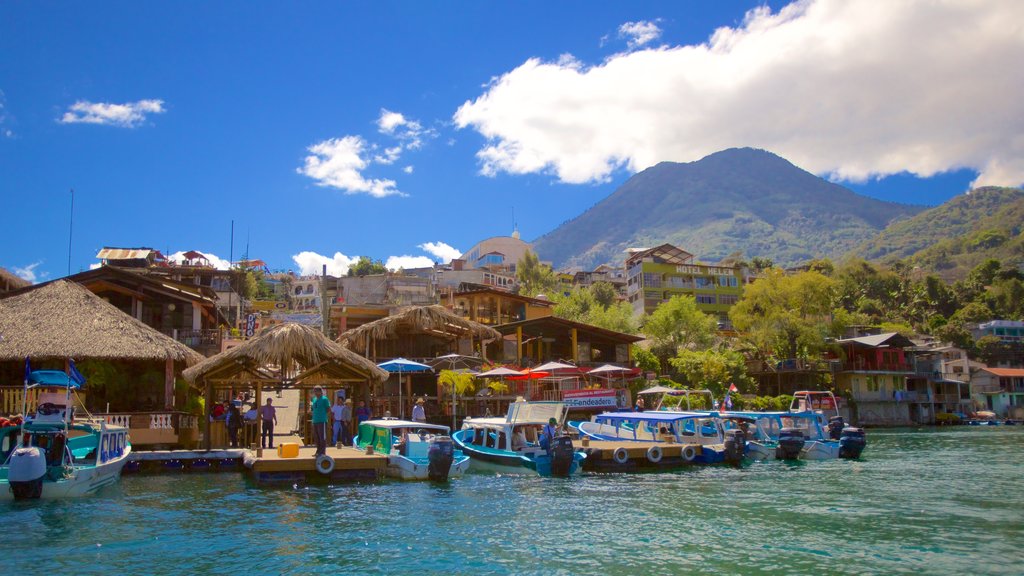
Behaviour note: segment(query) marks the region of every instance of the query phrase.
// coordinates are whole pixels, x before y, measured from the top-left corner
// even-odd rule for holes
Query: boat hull
[[[117,483],[131,450],[129,445],[122,456],[97,466],[75,466],[69,478],[52,481],[48,479],[43,481],[40,499],[57,499],[87,497],[94,494],[106,487]],[[0,482],[0,500],[14,500],[14,495],[8,479],[4,478]]]
[[[420,481],[429,479],[429,461],[425,459],[411,459],[400,456],[390,455],[388,459],[388,465],[385,473],[387,477],[410,481]],[[448,479],[461,477],[468,469],[470,465],[470,458],[464,455],[460,456],[456,455],[449,469]]]
[[[828,441],[814,440],[812,441],[807,441],[800,454],[800,459],[809,460],[824,460],[835,459],[839,457],[840,445],[838,441]]]
[[[551,476],[551,465],[550,458],[544,453],[526,454],[479,446],[463,441],[467,430],[462,430],[452,435],[452,439],[460,450],[471,459],[473,470],[509,473],[524,473],[532,471],[542,476]],[[579,469],[585,455],[576,453],[569,469],[569,476],[575,474]]]

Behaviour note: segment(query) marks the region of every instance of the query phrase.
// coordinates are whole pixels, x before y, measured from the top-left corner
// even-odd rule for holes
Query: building
[[[1016,368],[983,368],[974,375],[972,382],[972,394],[980,406],[994,413],[999,417],[1019,419],[1024,418],[1024,369]]]
[[[1024,343],[1024,321],[1004,320],[993,320],[980,324],[971,330],[972,336],[976,340],[986,336],[995,336],[1005,343],[1015,344]]]
[[[442,304],[464,319],[491,326],[545,317],[552,315],[555,304],[549,300],[528,297],[490,288],[483,288],[448,295],[442,298]]]
[[[862,425],[903,425],[912,423],[912,411],[921,409],[915,405],[926,400],[919,395],[919,389],[908,389],[908,379],[916,375],[916,371],[906,352],[914,343],[898,333],[885,333],[837,340],[843,354],[836,367],[835,380],[837,390],[844,394],[848,394],[854,405],[854,419]]]
[[[531,248],[530,244],[520,239],[518,229],[510,236],[501,236],[488,238],[478,243],[465,252],[459,259],[452,261],[453,269],[461,265],[461,269],[486,269],[492,272],[500,272],[514,277],[518,262]],[[456,263],[461,260],[461,264]]]
[[[612,285],[619,293],[625,296],[626,292],[627,280],[625,268],[611,266],[604,264],[591,271],[582,271],[578,270],[573,273],[572,284],[577,286],[588,287],[599,282],[605,282]]]
[[[328,278],[327,293],[331,333],[340,334],[359,327],[367,323],[387,317],[399,308],[409,306],[428,306],[436,303],[436,292],[430,277],[395,273],[384,273],[359,276],[349,276],[337,278]]]
[[[644,338],[552,316],[531,319],[499,325],[494,328],[503,335],[502,340],[488,345],[488,357],[504,363],[513,363],[519,366],[532,366],[551,361],[569,361],[578,366],[596,366],[608,363],[626,365],[630,363],[631,346]]]
[[[653,312],[660,304],[677,295],[687,295],[695,298],[699,309],[718,318],[721,329],[732,329],[727,311],[740,299],[746,276],[744,270],[737,266],[720,266],[703,264],[696,261],[693,255],[668,243],[649,249],[632,249],[625,263],[627,282],[626,292],[635,314],[640,315]]]

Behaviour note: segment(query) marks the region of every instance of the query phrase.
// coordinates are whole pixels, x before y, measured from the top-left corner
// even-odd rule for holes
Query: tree
[[[618,300],[618,293],[612,284],[603,281],[594,283],[588,288],[593,296],[595,301],[601,306],[606,309],[616,304]]]
[[[804,272],[788,276],[782,270],[770,270],[762,278],[745,288],[743,297],[730,311],[730,317],[737,330],[748,333],[748,337],[762,347],[770,349],[781,358],[815,358],[825,349],[825,337],[834,333],[831,320],[837,285],[835,281],[817,272]]]
[[[645,335],[653,341],[652,351],[661,361],[663,366],[669,366],[668,360],[678,354],[681,348],[694,349],[709,346],[713,342],[717,328],[717,319],[703,312],[698,308],[694,296],[678,295],[662,303],[649,315],[643,319],[642,326]]]
[[[632,359],[637,367],[646,372],[653,372],[657,375],[660,371],[660,363],[657,357],[649,350],[635,345],[631,347],[631,353]]]
[[[692,388],[705,389],[711,390],[716,397],[722,396],[730,384],[735,383],[741,390],[747,387],[752,383],[746,373],[746,361],[743,355],[733,350],[705,350],[699,351],[683,349],[676,357],[671,359],[671,363],[685,379],[687,384]]]
[[[250,270],[245,272],[241,279],[241,288],[239,292],[242,297],[247,300],[252,300],[259,294],[259,284],[253,271]]]
[[[474,392],[476,384],[476,380],[472,374],[450,370],[443,370],[439,373],[438,382],[446,392],[447,395],[453,395],[457,398]]]
[[[377,274],[385,274],[387,271],[381,260],[372,261],[368,256],[361,256],[357,262],[349,267],[347,275],[351,277],[354,276],[363,276]]]
[[[558,317],[624,333],[634,334],[637,330],[637,322],[633,315],[632,308],[628,303],[612,301],[611,305],[603,305],[595,294],[593,288],[574,287],[568,294],[555,294],[552,299],[557,303],[552,313]]]
[[[605,308],[599,306],[591,309],[584,322],[591,325],[610,330],[628,334],[636,334],[638,331],[638,322],[631,306],[625,302],[618,302],[613,305]]]
[[[517,264],[516,277],[519,284],[519,293],[527,296],[534,297],[540,294],[544,294],[550,297],[558,292],[558,280],[552,268],[540,262],[536,254],[532,250],[527,250]]]

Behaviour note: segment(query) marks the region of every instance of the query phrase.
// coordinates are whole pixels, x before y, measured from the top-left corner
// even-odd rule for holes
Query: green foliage
[[[741,353],[730,350],[705,350],[699,351],[683,349],[670,362],[683,377],[690,388],[709,389],[717,397],[723,395],[729,384],[734,383],[741,389],[752,384],[746,373],[746,361]]]
[[[534,297],[540,294],[545,294],[550,298],[559,293],[559,282],[557,276],[551,267],[540,262],[537,254],[530,250],[527,250],[517,264],[516,277],[519,284],[519,293],[527,296]]]
[[[552,299],[557,303],[552,313],[558,317],[607,329],[630,334],[635,334],[638,329],[637,322],[628,303],[612,300],[610,305],[604,305],[593,287],[586,288],[577,286],[565,294],[555,294]]]
[[[651,350],[659,359],[662,366],[669,366],[669,359],[677,355],[681,349],[693,349],[706,348],[712,344],[717,328],[717,319],[701,311],[697,306],[694,297],[686,295],[677,295],[662,303],[650,314],[644,317],[642,324],[644,334],[653,342]]]
[[[382,261],[378,259],[375,261],[366,256],[361,256],[357,262],[349,267],[347,274],[349,276],[362,276],[387,273],[387,271]]]
[[[251,270],[245,272],[242,278],[240,295],[247,300],[251,300],[257,297],[259,293],[259,283],[255,273]]]
[[[650,351],[639,346],[631,346],[631,356],[633,361],[636,366],[646,372],[653,372],[656,374],[660,373],[661,367],[658,357]]]
[[[788,411],[792,401],[793,397],[789,395],[783,395],[779,396],[758,396],[750,398],[740,396],[736,396],[732,398],[735,411],[755,411],[759,412]]]
[[[606,309],[615,305],[618,300],[618,294],[614,286],[607,282],[595,282],[588,288],[595,300],[599,305]]]

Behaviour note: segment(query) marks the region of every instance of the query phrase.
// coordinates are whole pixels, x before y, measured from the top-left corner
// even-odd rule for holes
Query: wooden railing
[[[8,416],[21,413],[34,413],[36,409],[38,397],[40,393],[40,389],[30,389],[28,392],[28,401],[26,405],[23,405],[23,400],[25,396],[25,391],[23,386],[13,386],[9,387],[0,387],[0,415],[4,415]],[[72,395],[72,402],[80,411],[82,407],[82,402],[85,402],[86,396],[84,392],[78,391]]]
[[[182,429],[189,430],[198,430],[198,417],[187,413],[167,411],[169,412],[132,412],[96,414],[92,416],[105,420],[108,424],[127,427],[131,429],[168,430],[180,435]]]
[[[222,335],[221,330],[217,329],[202,329],[198,330],[188,329],[173,329],[169,330],[164,330],[163,333],[188,346],[194,349],[214,348],[219,349],[221,345]]]

